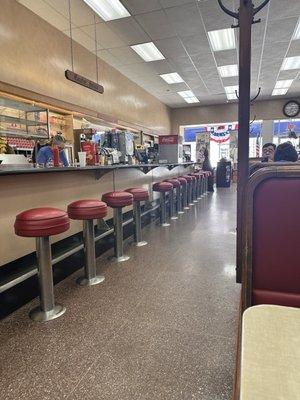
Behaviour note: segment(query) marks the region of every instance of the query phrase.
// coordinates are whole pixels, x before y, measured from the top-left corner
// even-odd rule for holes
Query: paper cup
[[[78,152],[79,163],[80,167],[85,167],[86,165],[86,152]]]

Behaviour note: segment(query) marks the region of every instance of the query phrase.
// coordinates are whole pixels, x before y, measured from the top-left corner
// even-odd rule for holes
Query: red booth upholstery
[[[76,220],[82,220],[99,219],[104,218],[107,214],[107,206],[104,202],[97,200],[78,200],[68,205],[68,214],[71,219]]]
[[[261,182],[255,189],[253,201],[253,237],[252,241],[253,245],[252,252],[252,304],[273,304],[296,307],[300,307],[300,256],[299,252],[300,234],[300,209],[299,205],[300,193],[300,180],[289,177],[281,178],[276,177]]]
[[[133,195],[133,200],[136,201],[145,201],[149,200],[149,193],[146,189],[140,188],[130,188],[125,191]]]
[[[69,218],[66,212],[62,210],[54,208],[45,207],[43,208],[38,208],[30,209],[21,213],[17,215],[14,226],[16,235],[24,237],[45,237],[59,234],[64,232],[68,230],[70,226]]]

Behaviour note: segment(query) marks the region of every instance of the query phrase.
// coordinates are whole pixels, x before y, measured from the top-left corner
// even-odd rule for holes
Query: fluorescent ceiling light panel
[[[145,43],[131,46],[131,47],[144,61],[148,62],[166,59],[163,55],[158,49],[153,42],[147,42],[149,43]]]
[[[224,50],[235,49],[236,47],[235,34],[233,29],[229,28],[225,29],[210,31],[208,33],[209,40],[213,51],[219,51]]]
[[[300,56],[296,56],[294,57],[289,57],[285,58],[282,65],[281,70],[290,70],[299,69],[300,67]]]
[[[300,39],[300,19],[299,17],[298,21],[294,34],[292,40],[296,40]]]
[[[239,86],[238,85],[234,85],[232,86],[228,86],[224,87],[226,95],[228,100],[237,100],[237,97],[235,92],[239,90]]]
[[[169,84],[181,83],[184,82],[184,81],[181,76],[177,73],[176,72],[174,73],[163,74],[159,76]]]
[[[188,103],[198,103],[199,101],[198,99],[191,90],[186,90],[188,91],[182,91],[176,92]]]
[[[222,66],[218,67],[219,72],[221,77],[223,78],[232,77],[238,76],[238,65],[236,64],[232,65],[230,65]]]
[[[130,14],[127,10],[122,4],[119,0],[84,0],[84,1],[89,7],[93,9],[95,13],[99,15],[104,21],[109,21],[127,17],[131,16],[130,15]]]
[[[280,80],[276,82],[275,89],[289,89],[292,83],[293,83],[293,79],[289,79],[291,80]]]
[[[288,89],[289,88],[286,88],[282,89],[274,89],[272,93],[272,96],[285,95],[287,93]]]

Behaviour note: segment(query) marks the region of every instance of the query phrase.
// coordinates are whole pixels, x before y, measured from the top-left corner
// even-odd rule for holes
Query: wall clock
[[[292,101],[289,101],[284,105],[283,110],[284,115],[289,118],[295,118],[300,112],[300,104],[299,102],[295,100],[290,100]]]

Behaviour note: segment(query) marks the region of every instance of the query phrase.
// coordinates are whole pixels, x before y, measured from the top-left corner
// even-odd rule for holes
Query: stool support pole
[[[140,201],[134,201],[133,206],[134,226],[134,239],[136,246],[140,247],[145,245],[148,243],[142,240],[141,225],[141,206]]]
[[[83,286],[90,286],[95,285],[104,281],[105,280],[104,276],[97,276],[96,266],[95,247],[95,240],[94,225],[93,220],[84,220],[83,223],[84,250],[85,258],[85,276],[78,278],[77,283]]]
[[[183,209],[182,194],[182,187],[180,186],[176,188],[176,196],[177,212],[178,214],[182,214],[184,213]]]
[[[197,199],[200,200],[201,198],[201,177],[199,177],[199,179],[197,181]]]
[[[40,294],[40,306],[35,308],[30,311],[30,317],[36,321],[43,322],[57,318],[65,312],[65,307],[54,302],[53,280],[53,276],[51,258],[51,250],[50,241],[49,237],[37,237],[36,240],[36,249],[38,264],[38,275]]]
[[[166,203],[166,194],[163,192],[161,192],[160,195],[160,206],[161,210],[160,219],[161,225],[165,227],[170,225],[167,221]]]
[[[188,192],[188,183],[182,187],[183,191],[182,192],[182,197],[183,209],[187,210],[189,209]]]
[[[173,221],[174,220],[178,219],[178,216],[175,215],[174,198],[174,188],[169,192],[170,206],[169,204],[170,208],[170,217]]]
[[[125,261],[129,259],[129,256],[124,255],[123,252],[123,228],[122,223],[123,221],[122,208],[120,207],[112,209],[114,210],[114,223],[115,243],[115,257],[114,257],[117,262],[120,262]]]
[[[193,181],[193,202],[196,203],[198,202],[197,197],[197,181],[198,183],[197,179]]]
[[[193,200],[193,182],[189,182],[188,185],[188,202],[189,206],[193,206],[194,205]]]

